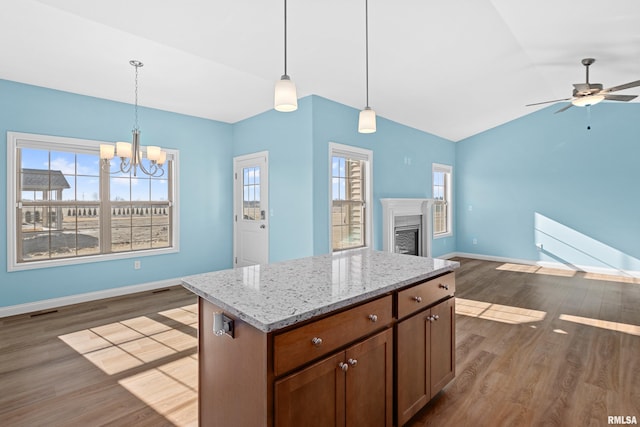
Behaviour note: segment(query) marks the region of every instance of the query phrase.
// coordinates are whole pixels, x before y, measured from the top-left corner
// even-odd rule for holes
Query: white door
[[[268,152],[264,151],[234,158],[234,267],[268,263],[269,230],[268,223],[269,212],[268,207]]]

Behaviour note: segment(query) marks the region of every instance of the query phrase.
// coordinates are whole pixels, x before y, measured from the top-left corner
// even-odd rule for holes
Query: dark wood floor
[[[24,315],[0,319],[0,426],[11,426],[191,426],[197,426],[197,307],[194,295],[180,287],[163,292],[146,293],[65,307],[56,312],[33,317]]]
[[[634,416],[640,421],[640,280],[619,279],[518,265],[463,259],[457,275],[457,356],[456,379],[407,425],[412,426],[607,426],[608,416]],[[61,308],[57,312],[36,316],[24,315],[0,319],[0,425],[7,426],[197,426],[197,372],[196,335],[197,322],[195,297],[179,287],[165,292],[147,293]]]
[[[456,378],[439,397],[414,418],[409,426],[603,426],[608,424],[608,416],[634,416],[640,421],[640,280],[611,281],[599,280],[607,277],[527,266],[462,259],[462,268],[457,271]]]

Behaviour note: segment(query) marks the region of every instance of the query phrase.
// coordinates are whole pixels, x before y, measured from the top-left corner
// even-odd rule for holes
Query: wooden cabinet
[[[452,272],[315,318],[284,329],[265,333],[234,317],[234,338],[213,334],[213,314],[225,310],[199,297],[199,413],[200,425],[275,427],[300,426],[387,427],[403,425],[454,377],[454,303],[455,279]]]
[[[393,379],[393,332],[390,328],[308,367],[275,382],[275,410],[276,426],[281,427],[316,426],[321,427],[342,426],[347,427],[354,426],[388,427],[392,425]]]
[[[396,362],[397,366],[397,425],[402,426],[448,383],[455,377],[455,355],[454,351],[455,339],[455,298],[451,297],[398,322],[396,330],[397,338]]]

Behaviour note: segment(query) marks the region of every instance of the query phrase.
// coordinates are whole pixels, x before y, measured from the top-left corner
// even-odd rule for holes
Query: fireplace
[[[420,256],[421,255],[420,234],[420,226],[400,226],[402,227],[395,226],[395,233],[394,252],[404,254]]]
[[[432,220],[431,207],[434,199],[380,199],[383,206],[383,251],[429,257],[431,256],[431,240]]]

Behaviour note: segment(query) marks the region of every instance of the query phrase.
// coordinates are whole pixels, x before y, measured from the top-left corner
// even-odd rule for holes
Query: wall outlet
[[[478,241],[477,242],[477,238],[473,238],[472,240],[472,244],[475,245],[477,245]]]
[[[139,270],[141,267],[141,261],[139,260],[135,260],[134,263],[134,268],[135,270]]]

